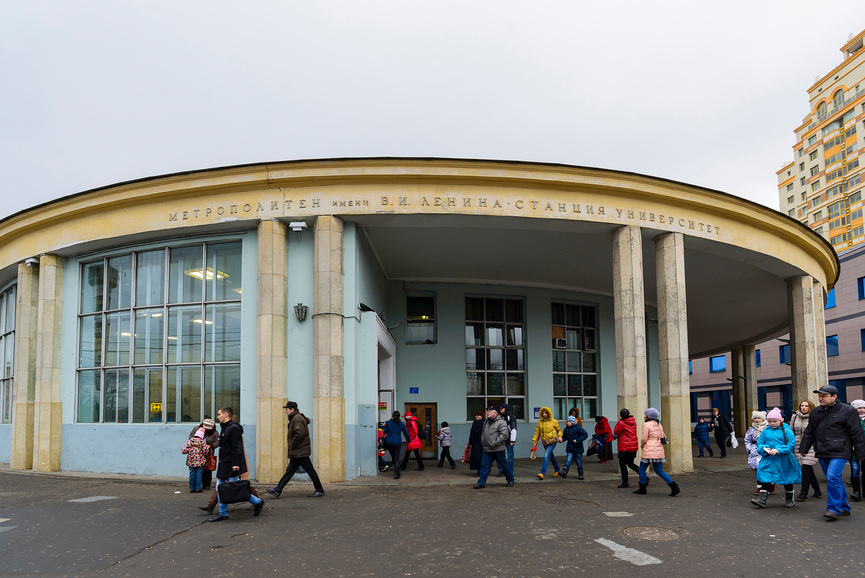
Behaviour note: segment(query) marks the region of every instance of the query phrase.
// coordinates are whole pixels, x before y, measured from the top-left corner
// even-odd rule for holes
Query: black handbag
[[[251,495],[250,490],[250,484],[249,480],[239,480],[237,481],[221,483],[217,487],[219,502],[225,504],[230,504],[248,501]]]

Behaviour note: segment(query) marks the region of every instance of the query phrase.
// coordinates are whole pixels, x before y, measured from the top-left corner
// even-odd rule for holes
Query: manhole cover
[[[677,539],[681,536],[676,532],[667,529],[655,527],[631,527],[623,530],[623,533],[627,536],[643,540],[656,541],[668,541]]]

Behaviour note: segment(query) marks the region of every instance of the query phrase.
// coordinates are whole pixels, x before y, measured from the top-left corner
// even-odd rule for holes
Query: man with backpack
[[[509,431],[509,441],[506,445],[507,459],[512,472],[514,471],[514,447],[517,435],[517,419],[509,410],[509,405],[506,402],[499,407],[499,413],[506,423]],[[501,466],[497,464],[499,469],[499,477],[505,475]]]
[[[414,451],[418,466],[416,471],[424,471],[424,466],[420,451],[423,443],[427,436],[427,432],[423,426],[411,412],[406,412],[404,416],[406,420],[406,426],[410,436],[410,440],[406,447],[406,452],[399,469],[403,470],[407,467],[411,451]]]

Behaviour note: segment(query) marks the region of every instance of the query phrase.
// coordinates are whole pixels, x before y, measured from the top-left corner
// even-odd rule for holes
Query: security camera
[[[38,266],[39,264],[39,259],[32,257],[25,260],[25,264],[29,267]]]

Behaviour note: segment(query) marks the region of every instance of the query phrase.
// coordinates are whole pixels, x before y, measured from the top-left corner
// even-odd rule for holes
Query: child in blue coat
[[[770,484],[779,484],[785,487],[785,507],[791,507],[795,506],[794,495],[794,484],[801,484],[801,469],[798,461],[793,452],[796,445],[795,435],[789,426],[783,423],[783,416],[779,408],[775,407],[767,415],[768,427],[765,428],[757,441],[757,450],[761,457],[757,470],[757,480],[760,487],[759,497],[752,499],[752,503],[761,508],[765,508]]]
[[[578,479],[584,480],[582,461],[582,455],[584,451],[583,443],[588,437],[587,431],[578,425],[575,416],[568,416],[567,421],[567,425],[562,434],[562,438],[567,442],[566,451],[567,456],[566,461],[560,475],[566,479],[572,461],[576,461],[578,472]]]
[[[709,445],[709,433],[711,430],[710,426],[706,423],[704,418],[700,417],[697,424],[694,429],[695,438],[698,443],[699,453],[699,457],[704,457],[704,447],[708,452],[711,458],[713,456],[713,451]]]

